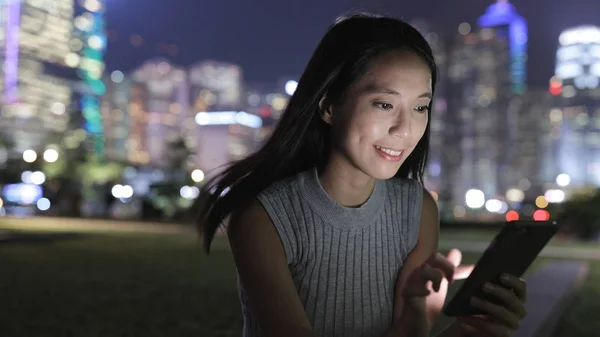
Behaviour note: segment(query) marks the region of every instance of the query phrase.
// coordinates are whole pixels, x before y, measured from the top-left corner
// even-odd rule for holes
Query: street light
[[[56,162],[59,156],[58,151],[57,151],[54,149],[48,149],[44,152],[43,156],[44,160],[49,163],[53,163]]]
[[[194,182],[198,183],[202,182],[205,178],[205,174],[202,170],[198,169],[196,169],[191,173],[191,177]]]
[[[298,86],[298,82],[293,80],[290,80],[285,83],[285,92],[290,96],[292,96],[296,90],[297,86]]]
[[[37,154],[34,150],[28,149],[23,152],[23,160],[28,163],[30,163],[34,162],[37,158]]]

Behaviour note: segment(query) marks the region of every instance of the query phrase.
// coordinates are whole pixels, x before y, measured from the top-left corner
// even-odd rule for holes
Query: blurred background
[[[547,1],[431,0],[412,2],[342,0],[293,2],[265,0],[258,3],[239,0],[202,1],[168,0],[0,0],[0,239],[0,317],[0,336],[130,336],[143,330],[111,329],[91,318],[78,317],[91,310],[116,327],[130,326],[119,318],[135,316],[136,324],[149,324],[166,335],[239,336],[239,309],[235,292],[235,275],[225,241],[217,244],[216,259],[202,257],[193,232],[193,205],[202,185],[222,166],[257,150],[269,137],[287,103],[310,56],[329,24],[348,10],[367,8],[402,17],[420,30],[433,47],[440,70],[431,124],[431,149],[425,184],[438,201],[443,222],[442,247],[455,244],[470,248],[487,242],[503,221],[521,219],[537,220],[558,219],[562,225],[556,248],[564,249],[546,258],[595,261],[600,259],[600,3],[596,0]],[[598,322],[580,317],[599,308],[600,291],[590,284],[600,284],[600,264],[586,262],[590,277],[584,284],[586,302],[562,323],[564,336],[600,336]],[[166,320],[157,309],[146,322],[137,317],[143,297],[180,318],[175,306],[194,318]],[[117,296],[109,303],[126,308],[122,317],[79,298],[84,292]],[[44,241],[59,233],[80,239],[40,246],[1,244]],[[42,318],[50,306],[64,324],[53,325]],[[44,303],[33,321],[30,316],[41,298],[54,298],[52,304]],[[226,320],[208,324],[209,317],[221,311]],[[58,280],[83,287],[69,293]],[[194,301],[183,293],[194,293],[204,301]],[[216,269],[223,272],[217,278],[206,278]],[[150,289],[137,286],[146,281],[156,285]],[[470,250],[474,261],[483,248]],[[43,290],[30,285],[43,279]],[[54,305],[71,303],[59,311]],[[150,274],[154,264],[160,276]],[[181,302],[172,302],[174,292]]]

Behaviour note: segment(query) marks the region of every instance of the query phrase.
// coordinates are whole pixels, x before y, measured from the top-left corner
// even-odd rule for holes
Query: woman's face
[[[348,92],[343,102],[331,105],[324,110],[323,119],[331,125],[333,150],[330,158],[336,163],[346,165],[376,179],[387,179],[393,177],[424,135],[429,116],[429,108],[432,97],[432,80],[430,67],[418,56],[409,50],[385,54],[373,60],[366,74]]]

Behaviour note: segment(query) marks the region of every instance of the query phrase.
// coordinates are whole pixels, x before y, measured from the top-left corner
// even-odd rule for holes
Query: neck
[[[376,180],[363,172],[351,166],[345,159],[332,156],[323,171],[319,173],[319,180],[323,188],[332,199],[342,206],[351,207],[356,207],[362,205],[368,200],[374,189]]]

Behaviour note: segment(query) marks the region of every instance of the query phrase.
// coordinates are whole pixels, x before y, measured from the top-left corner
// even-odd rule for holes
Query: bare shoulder
[[[435,228],[439,231],[439,211],[437,203],[431,192],[424,187],[422,187],[423,191],[423,196],[421,214],[421,226],[425,225],[426,229],[430,230]]]
[[[232,214],[228,228],[228,237],[240,280],[247,296],[251,311],[258,321],[266,336],[312,336],[310,324],[298,295],[286,261],[285,251],[277,232],[268,214],[259,201],[254,199],[242,209]]]

